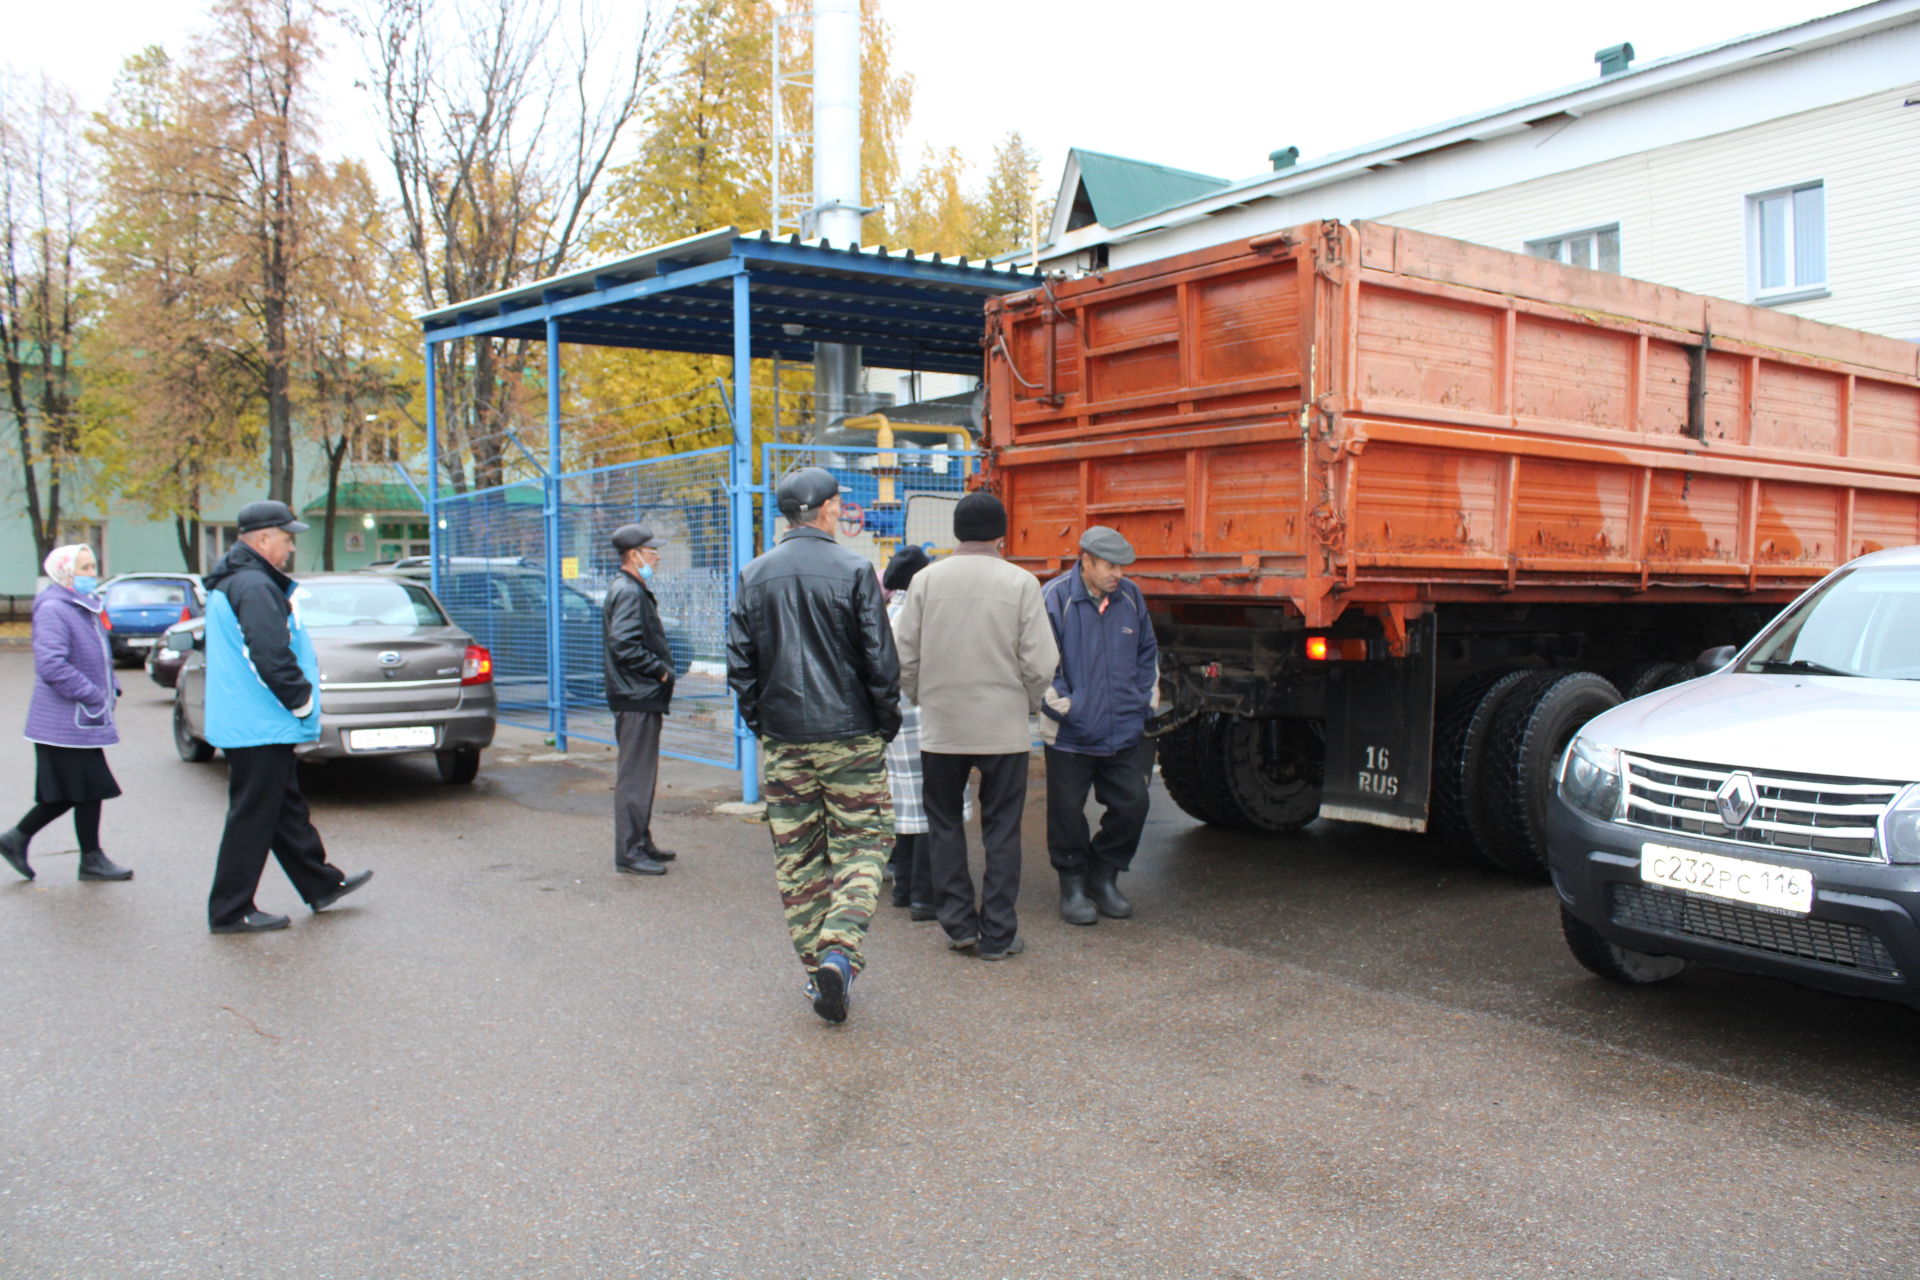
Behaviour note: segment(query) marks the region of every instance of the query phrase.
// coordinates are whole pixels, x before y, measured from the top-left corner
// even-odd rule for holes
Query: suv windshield
[[[1842,573],[1799,604],[1761,640],[1740,670],[1751,672],[1842,675],[1890,679],[1920,679],[1920,566],[1886,566],[1855,569]]]
[[[416,585],[402,581],[322,580],[302,582],[299,598],[302,619],[310,629],[322,629],[359,626],[440,627],[448,623],[428,591]]]

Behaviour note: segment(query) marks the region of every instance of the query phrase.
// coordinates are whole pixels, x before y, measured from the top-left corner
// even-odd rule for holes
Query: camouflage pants
[[[774,845],[776,878],[793,944],[802,962],[812,968],[826,949],[844,950],[857,973],[864,965],[860,945],[877,905],[883,870],[893,836],[893,808],[885,771],[884,744],[879,734],[817,743],[765,743],[766,814]]]

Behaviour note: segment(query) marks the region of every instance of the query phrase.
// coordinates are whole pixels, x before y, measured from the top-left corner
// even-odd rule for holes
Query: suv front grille
[[[1893,980],[1902,974],[1881,938],[1869,930],[1852,924],[1779,915],[1738,904],[1713,901],[1654,886],[1616,882],[1607,885],[1611,920],[1618,924],[1646,930],[1705,938],[1758,951],[1801,958]]]
[[[1738,769],[1622,754],[1627,796],[1624,823],[1645,829],[1710,838],[1744,846],[1856,859],[1879,859],[1875,843],[1876,823],[1905,783],[1749,771],[1757,801],[1747,821],[1735,830],[1722,825],[1714,800],[1721,787]]]

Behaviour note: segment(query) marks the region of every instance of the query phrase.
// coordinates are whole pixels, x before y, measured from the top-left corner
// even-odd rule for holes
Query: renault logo
[[[1715,806],[1723,824],[1729,829],[1738,829],[1749,819],[1756,805],[1756,793],[1753,781],[1749,773],[1739,772],[1732,775],[1720,786],[1715,796]]]
[[[378,656],[378,662],[383,667],[390,668],[397,667],[403,664],[405,658],[397,651],[383,651]]]

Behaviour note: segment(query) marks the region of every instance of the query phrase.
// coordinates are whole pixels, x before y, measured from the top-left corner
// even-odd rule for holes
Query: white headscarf
[[[74,544],[56,547],[44,561],[43,567],[47,577],[56,584],[72,589],[76,571],[76,564],[79,554],[91,550],[87,544]]]

